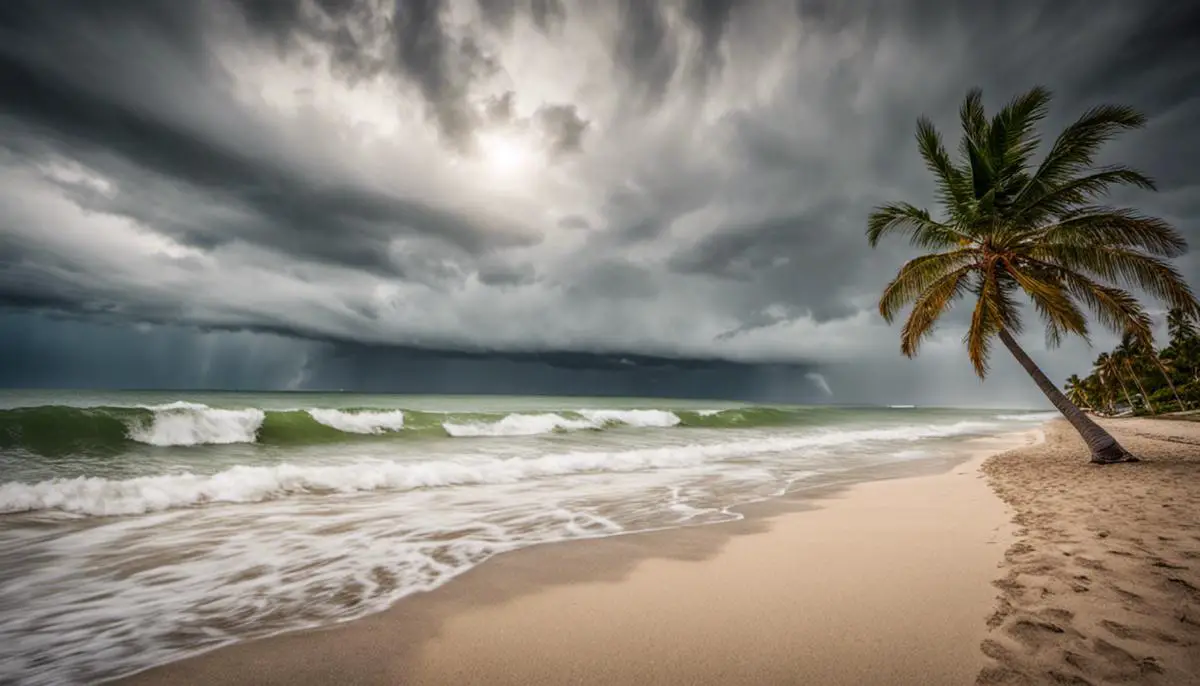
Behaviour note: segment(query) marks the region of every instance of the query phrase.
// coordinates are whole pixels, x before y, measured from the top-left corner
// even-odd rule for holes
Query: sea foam
[[[379,461],[329,465],[282,465],[236,466],[212,475],[184,474],[150,476],[121,480],[94,478],[56,479],[33,483],[11,482],[0,484],[0,513],[52,510],[95,516],[131,515],[216,503],[245,503],[272,500],[298,494],[366,492],[380,490],[406,490],[480,484],[506,484],[548,477],[594,472],[623,472],[690,467],[716,461],[811,448],[823,448],[875,441],[911,441],[985,431],[994,424],[966,421],[947,425],[919,425],[872,429],[832,430],[731,441],[615,451],[578,451],[546,454],[533,458],[464,456],[457,458],[422,461]]]
[[[398,431],[404,429],[404,412],[399,410],[389,411],[345,411],[333,409],[309,409],[308,413],[314,420],[324,425],[347,433],[368,434],[379,434],[391,431]]]
[[[252,408],[234,410],[213,408],[200,404],[180,402],[163,405],[145,407],[153,412],[151,419],[145,422],[134,422],[129,428],[128,435],[131,440],[155,446],[186,446],[208,444],[252,443],[265,418],[264,410]]]
[[[624,425],[632,427],[672,427],[681,424],[681,418],[673,412],[661,410],[584,410],[575,412],[579,417],[567,417],[557,413],[524,414],[514,413],[493,422],[480,421],[468,422],[443,422],[444,430],[453,437],[514,436],[528,436],[563,431],[594,430],[616,425]]]

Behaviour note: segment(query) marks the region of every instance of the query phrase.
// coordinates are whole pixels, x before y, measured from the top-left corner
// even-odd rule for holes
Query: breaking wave
[[[218,408],[196,403],[176,402],[162,405],[133,407],[78,407],[53,405],[0,410],[0,449],[22,449],[40,455],[59,455],[79,453],[117,454],[136,444],[155,446],[189,446],[252,443],[293,446],[370,439],[412,437],[423,435],[464,437],[527,436],[557,432],[619,428],[651,428],[690,427],[731,428],[813,423],[813,410],[748,407],[719,410],[675,411],[656,409],[584,409],[572,411],[495,413],[477,412],[438,413],[403,409],[368,408],[267,410],[256,408]]]
[[[707,463],[773,453],[873,442],[907,442],[988,431],[995,424],[966,421],[943,425],[905,426],[879,429],[823,430],[798,435],[769,437],[726,442],[613,451],[579,451],[549,454],[531,458],[468,457],[423,461],[379,461],[334,465],[279,465],[236,466],[212,475],[180,474],[150,476],[119,480],[90,477],[48,480],[30,484],[19,482],[0,483],[0,513],[54,510],[93,516],[129,515],[216,503],[248,503],[306,494],[344,494],[382,490],[402,491],[452,486],[513,483],[548,477],[597,472],[625,472],[692,467]]]
[[[636,429],[799,427],[827,425],[840,410],[836,408],[789,408],[756,406],[700,410],[632,409],[588,409],[530,412],[433,412],[391,408],[294,409],[220,408],[192,402],[177,402],[161,405],[133,407],[79,407],[54,405],[0,409],[0,450],[13,449],[43,455],[94,454],[118,454],[138,445],[162,447],[243,444],[296,446],[367,440],[391,440],[427,436],[465,438],[531,436],[561,432]],[[1046,421],[1056,413],[995,414],[995,421]]]

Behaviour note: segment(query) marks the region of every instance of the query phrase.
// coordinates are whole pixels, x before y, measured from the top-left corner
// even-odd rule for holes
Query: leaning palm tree
[[[1200,305],[1181,275],[1166,259],[1180,255],[1187,249],[1183,237],[1166,222],[1131,210],[1094,204],[1113,186],[1128,185],[1153,190],[1151,178],[1125,166],[1095,167],[1094,160],[1101,145],[1121,131],[1142,127],[1145,117],[1129,107],[1108,105],[1091,108],[1059,134],[1039,163],[1033,161],[1040,142],[1034,128],[1047,114],[1051,94],[1040,86],[1015,98],[989,120],[984,113],[981,90],[970,90],[960,109],[962,131],[958,161],[952,160],[932,122],[922,116],[917,125],[918,148],[937,185],[941,217],[906,202],[878,206],[868,218],[867,239],[873,247],[892,232],[906,235],[914,246],[931,251],[904,264],[882,294],[878,309],[889,323],[909,303],[913,306],[901,333],[901,353],[913,357],[940,317],[962,296],[973,295],[973,310],[964,340],[971,363],[981,379],[987,375],[992,343],[997,337],[1089,445],[1092,462],[1109,463],[1134,459],[1115,439],[1084,414],[1059,391],[1018,344],[1016,337],[1024,328],[1019,294],[1024,292],[1045,324],[1047,345],[1056,346],[1067,333],[1088,337],[1087,309],[1118,335],[1128,329],[1150,332],[1150,317],[1127,288],[1136,288],[1190,314],[1200,312]]]

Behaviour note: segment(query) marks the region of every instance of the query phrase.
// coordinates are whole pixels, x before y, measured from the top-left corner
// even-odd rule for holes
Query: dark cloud
[[[535,113],[534,118],[542,128],[547,139],[552,155],[559,155],[578,152],[582,149],[583,141],[589,122],[581,116],[574,105],[547,105],[542,107]]]
[[[724,65],[720,50],[726,27],[732,12],[737,4],[736,0],[687,0],[684,7],[684,14],[696,27],[700,34],[701,42],[701,57],[698,63],[697,75],[702,79],[706,79],[711,71]]]
[[[655,388],[702,396],[704,383],[738,394],[809,399],[819,371],[840,403],[869,387],[983,397],[959,348],[964,314],[953,311],[916,363],[898,359],[896,335],[873,311],[878,291],[913,250],[901,241],[868,250],[862,226],[871,206],[896,199],[929,206],[936,194],[912,141],[915,119],[928,113],[954,146],[958,103],[969,87],[982,86],[989,110],[1038,82],[1057,94],[1044,130],[1051,133],[1099,102],[1126,102],[1147,111],[1151,123],[1106,148],[1103,159],[1133,164],[1158,179],[1161,193],[1123,192],[1112,199],[1168,219],[1195,242],[1200,238],[1198,102],[1192,95],[1200,68],[1191,55],[1200,17],[1193,3],[998,2],[950,4],[934,0],[570,2],[558,0],[210,0],[182,4],[165,0],[7,0],[0,13],[0,309],[34,333],[7,339],[8,365],[36,371],[0,374],[0,383],[57,383],[73,375],[110,385],[138,375],[131,351],[175,346],[180,366],[208,346],[222,347],[206,376],[168,373],[166,364],[147,367],[166,384],[227,384],[239,354],[276,349],[283,360],[253,382],[278,387],[303,378],[324,385],[403,390],[395,381],[411,371],[428,390],[653,393]],[[1036,330],[1024,342],[1052,374],[1067,373],[1093,354],[1080,346],[1047,352]],[[93,335],[107,343],[73,361],[64,336]],[[1028,386],[1003,379],[987,387],[1024,398]],[[1200,261],[1194,251],[1177,264],[1196,284]]]
[[[138,78],[148,77],[151,84],[174,78],[216,79],[201,62],[183,61],[179,75],[141,64],[137,50],[121,55],[122,36],[132,39],[123,45],[144,43],[141,32],[160,26],[159,14],[171,15],[154,4],[145,4],[145,15],[128,4],[113,4],[105,16],[114,25],[110,41],[79,44],[78,35],[90,18],[68,14],[54,22],[47,4],[38,4],[35,10],[4,23],[5,48],[0,55],[0,76],[13,94],[0,109],[0,123],[7,131],[3,146],[34,158],[51,154],[75,156],[116,170],[126,177],[115,195],[81,198],[91,209],[128,215],[163,230],[192,245],[209,248],[232,241],[251,241],[303,257],[395,274],[397,267],[386,251],[388,243],[397,235],[432,235],[467,252],[487,251],[492,246],[537,240],[494,220],[486,226],[456,213],[388,192],[291,165],[269,146],[275,135],[220,90],[180,91],[178,95],[205,99],[205,106],[223,110],[222,121],[210,131],[179,115],[170,90],[138,89]],[[192,187],[189,192],[243,211],[227,225],[206,216],[194,223],[157,199],[182,184]],[[282,10],[289,4],[247,3],[248,7],[276,7],[271,15],[260,9],[257,20],[280,30],[295,14]],[[164,33],[156,33],[145,49],[158,48],[171,55]],[[47,57],[60,48],[75,58],[70,68]],[[116,20],[125,11],[144,22],[129,24]],[[103,75],[101,81],[90,78],[91,69]]]
[[[517,12],[517,0],[478,0],[477,5],[485,20],[490,24],[502,30],[506,30],[511,27]]]
[[[566,19],[566,10],[561,0],[530,0],[530,11],[533,22],[543,31],[550,31]]]
[[[494,71],[497,67],[492,57],[471,37],[456,39],[446,32],[442,22],[443,8],[442,0],[411,0],[397,3],[392,20],[397,63],[404,74],[417,83],[443,134],[455,145],[466,145],[474,125],[474,111],[470,108],[467,92],[470,81],[475,77]]]
[[[669,85],[678,67],[678,37],[668,31],[667,20],[659,3],[636,0],[619,0],[620,27],[616,46],[615,57],[617,66],[632,78],[638,90],[638,100],[650,105],[656,105],[666,96]]]

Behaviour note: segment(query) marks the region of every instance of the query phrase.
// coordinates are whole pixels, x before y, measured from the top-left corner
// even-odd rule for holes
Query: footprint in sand
[[[1120,672],[1120,676],[1125,680],[1152,673],[1163,673],[1163,668],[1154,657],[1138,658],[1121,648],[1100,638],[1095,638],[1093,644],[1096,653],[1105,659]]]
[[[1068,629],[1052,622],[1035,619],[1021,619],[1008,628],[1007,632],[1020,642],[1031,647],[1041,647],[1053,644],[1060,640],[1057,636],[1067,633]],[[1070,634],[1077,635],[1076,631],[1070,630]]]
[[[1141,595],[1138,594],[1115,585],[1111,588],[1124,600],[1133,603],[1138,604],[1142,603],[1143,599]]]
[[[1100,626],[1118,638],[1153,643],[1160,643],[1170,645],[1176,645],[1180,643],[1179,639],[1169,634],[1139,627],[1126,625],[1106,619],[1100,621]]]
[[[1059,685],[1076,686],[1093,686],[1093,683],[1082,677],[1066,674],[1056,670],[1048,670],[1047,675],[1053,684]]]
[[[1151,564],[1155,567],[1174,570],[1186,570],[1188,567],[1171,563],[1160,558],[1155,558]]]

